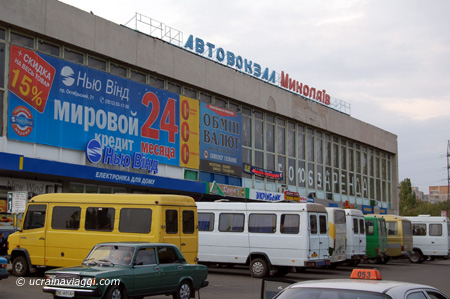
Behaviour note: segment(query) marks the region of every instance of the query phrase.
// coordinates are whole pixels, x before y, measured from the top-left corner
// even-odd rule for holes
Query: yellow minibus
[[[159,242],[170,243],[178,246],[189,263],[196,263],[198,251],[198,232],[197,207],[193,198],[187,196],[173,195],[117,194],[94,194],[55,193],[35,196],[28,202],[20,230],[9,236],[9,252],[12,264],[12,272],[17,276],[23,276],[41,266],[62,267],[80,265],[91,249],[95,244],[103,242],[135,241],[140,242]]]

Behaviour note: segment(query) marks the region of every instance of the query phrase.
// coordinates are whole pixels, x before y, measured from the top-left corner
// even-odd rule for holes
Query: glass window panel
[[[5,57],[6,53],[5,44],[0,42],[0,88],[4,88],[5,86]],[[3,103],[3,97],[0,97],[0,102]],[[0,113],[2,114],[4,113]],[[2,121],[1,123],[3,123]],[[1,112],[3,111],[0,111]]]
[[[263,121],[261,120],[255,119],[255,149],[263,149],[264,142],[263,125]]]
[[[101,70],[106,71],[106,61],[102,60],[101,59],[90,56],[88,56],[88,66]]]
[[[214,213],[198,213],[198,221],[199,231],[213,231],[214,229]]]
[[[65,48],[64,51],[64,59],[70,61],[81,64],[85,63],[84,62],[84,55],[82,54],[67,48]]]
[[[116,64],[110,63],[110,73],[118,76],[125,77],[127,76],[127,70],[126,68]]]
[[[164,89],[164,80],[153,76],[150,76],[149,85],[160,89]]]
[[[204,93],[200,93],[200,101],[206,103],[211,104],[212,102],[212,96]]]
[[[255,151],[255,162],[254,166],[255,166],[259,167],[264,168],[264,156],[263,152],[257,151]]]
[[[251,118],[252,113],[251,109],[244,107],[242,107],[242,115],[250,116]]]
[[[181,86],[178,84],[172,82],[168,82],[168,91],[178,94],[181,94]]]
[[[310,189],[314,189],[315,174],[314,165],[313,163],[308,163],[308,188]]]
[[[148,233],[151,231],[152,215],[152,209],[132,208],[124,208],[120,210],[119,230],[120,232],[137,233]]]
[[[361,173],[361,155],[360,151],[356,151],[355,159],[356,167],[356,171],[357,173]]]
[[[183,230],[182,230],[184,234],[193,234],[195,231],[195,215],[194,211],[190,210],[183,210],[182,214],[182,218]]]
[[[353,149],[349,148],[348,151],[348,163],[349,169],[350,171],[354,171],[354,160],[353,153],[354,153]]]
[[[219,98],[215,98],[214,101],[214,105],[218,107],[225,108],[227,107],[227,101],[224,100]]]
[[[430,230],[429,232],[430,236],[442,236],[442,224],[430,224],[429,229]]]
[[[266,164],[265,168],[269,170],[275,171],[275,156],[276,155],[267,153],[266,156]]]
[[[274,152],[275,150],[275,127],[273,124],[269,123],[267,123],[266,126],[266,150],[270,152]]]
[[[298,183],[299,187],[306,187],[306,182],[307,178],[306,171],[305,161],[299,160],[298,163],[298,171],[297,169]]]
[[[398,235],[398,226],[397,222],[386,222],[387,232],[388,235]]]
[[[307,152],[308,161],[314,161],[314,138],[313,136],[308,134],[307,137],[307,141],[306,148],[307,146],[306,154]]]
[[[242,148],[242,162],[245,163],[252,165],[252,153],[251,149],[246,148]]]
[[[131,70],[130,75],[131,80],[133,80],[133,81],[145,84],[146,82],[146,75],[137,71],[133,70]]]
[[[327,234],[327,217],[324,215],[319,215],[320,230],[320,234]]]
[[[251,147],[252,145],[252,131],[251,118],[247,117],[243,116],[245,117],[242,117],[242,145],[244,146]]]
[[[326,140],[324,146],[324,153],[325,163],[327,166],[331,166],[331,160],[332,162],[331,155],[331,142],[328,140]]]
[[[287,182],[286,181],[286,161],[284,156],[278,156],[278,164],[277,171],[282,172],[282,174],[283,176],[281,181],[278,182],[283,183]]]
[[[359,234],[359,229],[358,220],[357,218],[353,218],[353,233],[358,234]]]
[[[166,218],[165,220],[166,232],[168,234],[177,234],[178,232],[178,211],[176,210],[166,210],[165,214]]]
[[[347,161],[346,150],[345,146],[341,146],[341,169],[347,169]]]
[[[339,145],[334,143],[333,146],[333,151],[332,155],[333,159],[333,166],[337,168],[339,168]]]
[[[340,187],[340,179],[339,170],[337,169],[333,169],[333,192],[338,193],[339,193]]]
[[[185,86],[184,90],[184,94],[185,96],[193,99],[197,99],[197,91],[193,89],[187,88]]]
[[[52,221],[51,226],[54,229],[78,230],[80,226],[80,222],[81,208],[79,207],[55,206],[53,209]]]
[[[45,226],[46,205],[29,205],[27,209],[27,211],[23,225],[23,230],[41,228]]]
[[[312,234],[316,234],[318,233],[318,229],[317,216],[315,215],[310,215],[310,233]]]
[[[325,190],[327,192],[332,192],[332,184],[333,180],[332,175],[332,169],[330,167],[326,167],[325,170],[324,178]]]
[[[239,105],[232,103],[228,103],[228,109],[235,112],[239,112]]]
[[[251,233],[275,233],[276,231],[276,222],[277,218],[275,214],[255,214],[253,213],[249,215],[248,230]]]
[[[288,152],[288,156],[293,157],[295,157],[295,153],[296,141],[295,136],[296,138],[295,130],[289,129],[288,132],[287,140],[288,146],[287,150]]]
[[[219,231],[224,232],[243,232],[244,230],[244,214],[230,213],[221,213],[219,216]]]
[[[283,214],[281,215],[280,228],[280,232],[283,234],[298,234],[300,230],[300,216],[295,214]]]
[[[114,227],[114,220],[115,210],[114,208],[94,207],[90,207],[86,209],[85,230],[108,231],[112,231]]]
[[[316,186],[318,190],[323,190],[324,181],[323,172],[323,167],[321,165],[317,165],[316,170]]]
[[[341,194],[347,194],[347,172],[345,171],[341,171]]]
[[[277,135],[278,153],[281,154],[285,155],[285,127],[277,126]]]
[[[5,40],[6,35],[5,30],[5,29],[0,28],[0,38],[1,40]]]
[[[33,48],[34,46],[34,42],[33,38],[16,33],[12,32],[11,31],[10,39],[11,43],[16,45],[29,48]]]
[[[43,41],[41,39],[38,44],[38,50],[41,52],[51,55],[59,57],[60,53],[60,47]]]
[[[364,234],[365,232],[365,230],[364,219],[360,219],[359,221],[360,225],[360,234]]]
[[[288,185],[292,185],[295,186],[296,184],[296,176],[297,172],[296,170],[295,159],[288,158],[288,168],[285,174],[284,175],[286,178]]]
[[[298,154],[298,158],[304,160],[305,158],[305,136],[303,131],[299,130],[298,135],[297,146]]]
[[[315,142],[315,148],[316,152],[315,154],[316,162],[320,164],[324,163],[323,162],[323,152],[322,143],[322,139],[316,137]]]
[[[267,113],[266,118],[266,122],[274,123],[275,121],[275,117],[271,115],[268,115]]]

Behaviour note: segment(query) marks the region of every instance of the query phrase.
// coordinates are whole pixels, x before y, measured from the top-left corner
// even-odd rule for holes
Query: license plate
[[[56,296],[72,298],[75,296],[75,292],[72,290],[64,290],[60,289],[62,290],[56,290],[55,294]]]
[[[324,261],[318,261],[317,263],[316,261],[316,266],[322,266],[326,265],[326,262]]]
[[[317,253],[313,253],[312,256],[313,257],[317,257],[319,255]]]

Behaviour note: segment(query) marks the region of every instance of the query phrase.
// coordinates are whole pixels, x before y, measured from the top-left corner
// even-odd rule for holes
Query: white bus
[[[343,263],[346,259],[346,217],[344,209],[336,207],[325,207],[328,214],[328,221],[329,249],[329,253],[331,265],[332,268],[337,267],[341,263]]]
[[[414,263],[420,263],[424,261],[424,259],[445,258],[450,258],[450,227],[449,218],[445,217],[424,215],[420,215],[415,217],[403,217],[410,220],[412,224],[413,236],[413,251],[410,257],[410,261]]]
[[[347,239],[346,257],[347,261],[346,262],[354,266],[358,265],[360,261],[366,259],[366,243],[365,220],[364,215],[361,210],[351,209],[345,209],[346,219],[346,241]]]
[[[291,271],[301,271],[308,267],[316,267],[329,265],[328,252],[328,224],[326,211],[323,205],[310,203],[246,203],[224,202],[197,202],[199,233],[199,262],[205,264],[248,265],[252,276],[259,278],[272,274],[284,275]]]

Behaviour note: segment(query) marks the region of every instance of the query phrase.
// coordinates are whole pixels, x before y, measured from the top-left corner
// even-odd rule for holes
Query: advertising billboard
[[[13,45],[11,45],[9,83],[8,138],[24,141],[84,151],[87,143],[94,138],[103,146],[114,149],[114,155],[120,159],[120,154],[144,153],[148,158],[156,160],[160,163],[180,166],[180,96],[176,94],[81,65]],[[198,152],[198,144],[189,143],[189,151]]]
[[[206,171],[217,173],[221,173],[234,176],[242,176],[242,171],[241,135],[241,115],[235,112],[204,103],[200,103],[200,169]]]

